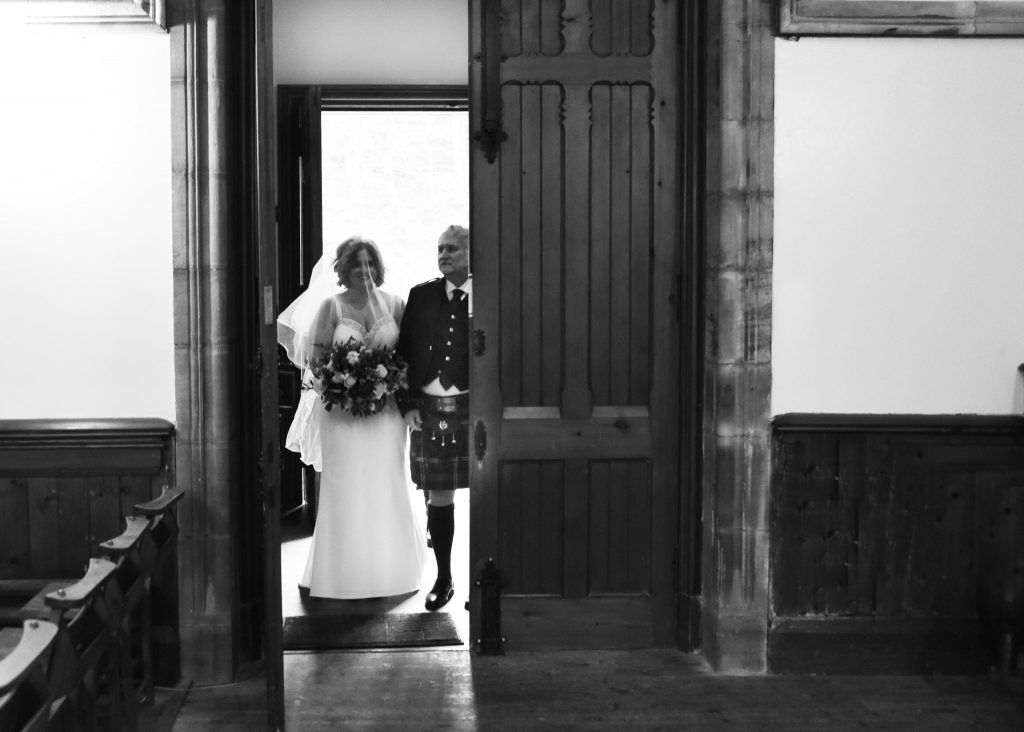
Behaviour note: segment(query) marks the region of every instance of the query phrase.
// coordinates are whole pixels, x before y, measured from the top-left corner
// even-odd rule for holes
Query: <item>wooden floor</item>
[[[699,656],[669,650],[514,653],[498,657],[475,657],[465,645],[440,649],[354,651],[288,652],[284,656],[286,727],[290,732],[312,730],[694,730],[707,731],[896,730],[1018,732],[1024,729],[1024,687],[1018,683],[1009,690],[984,677],[891,677],[723,676],[711,673]],[[156,732],[251,732],[267,729],[265,677],[254,671],[248,680],[222,686],[158,689],[156,706],[146,710],[140,729]],[[354,612],[421,612],[423,592],[383,601],[357,601],[338,604],[302,601],[295,586],[309,542],[299,538],[282,546],[283,603],[286,615],[349,609]],[[468,615],[463,608],[466,580],[448,609],[465,639]],[[465,523],[457,533],[453,558],[459,574],[467,579]],[[425,588],[432,581],[433,561],[425,569]],[[469,504],[459,506],[467,517]]]
[[[1012,692],[983,677],[890,677],[722,676],[710,673],[697,656],[667,650],[513,653],[500,657],[477,657],[465,650],[288,653],[284,659],[287,691],[286,729],[291,730],[582,730],[586,729],[703,730],[829,730],[1018,731],[1024,729],[1024,702],[1019,685]],[[264,679],[258,677],[238,684],[192,689],[186,694],[164,689],[158,691],[158,706],[165,710],[163,717],[144,729],[190,732],[206,730],[251,732],[266,728]]]

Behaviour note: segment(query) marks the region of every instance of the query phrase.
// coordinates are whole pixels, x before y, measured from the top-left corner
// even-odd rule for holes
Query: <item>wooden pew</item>
[[[146,502],[135,504],[134,509],[138,515],[126,517],[126,526],[122,534],[99,545],[99,554],[117,564],[116,576],[123,596],[124,606],[120,621],[119,646],[122,674],[124,715],[130,726],[134,727],[140,705],[152,705],[155,680],[153,655],[154,645],[153,620],[154,606],[161,624],[162,636],[177,631],[177,599],[176,544],[179,531],[174,508],[184,495],[184,489],[164,487],[159,497]],[[166,625],[168,616],[173,618],[173,625]]]
[[[155,563],[152,570],[149,597],[151,612],[152,640],[143,657],[143,690],[147,699],[152,699],[152,688],[154,683],[170,686],[178,682],[180,675],[180,650],[178,604],[177,541],[179,530],[176,514],[176,506],[184,497],[184,489],[164,486],[160,496],[150,501],[135,504],[134,509],[138,515],[149,518],[152,540],[156,550]]]
[[[113,581],[117,583],[121,598],[114,620],[117,626],[116,651],[120,682],[120,701],[126,726],[130,729],[137,728],[138,708],[141,703],[152,702],[152,687],[147,692],[142,683],[135,683],[136,676],[142,677],[143,659],[148,658],[151,644],[149,589],[156,558],[156,549],[148,519],[141,516],[127,516],[125,529],[118,537],[99,543],[100,556],[114,563],[115,567]]]
[[[95,579],[96,567],[112,567],[109,578],[103,579],[102,601],[87,614],[110,624],[113,639],[105,658],[111,667],[104,672],[103,679],[113,686],[104,690],[110,704],[113,728],[136,729],[139,705],[152,703],[155,679],[153,652],[154,643],[153,618],[156,607],[161,638],[173,637],[173,643],[167,643],[175,658],[164,661],[164,668],[173,668],[174,678],[165,681],[175,684],[179,667],[177,635],[177,577],[176,546],[179,530],[174,508],[184,495],[184,490],[165,487],[158,498],[133,506],[139,515],[126,517],[124,532],[98,545],[99,558],[91,560],[89,573],[81,580],[17,580],[7,587],[7,596],[18,596],[35,589],[35,594],[0,621],[9,625],[31,619],[53,618],[54,608],[63,608],[69,592],[77,598],[84,591],[83,582]],[[100,695],[100,686],[88,677],[78,695],[84,701],[76,704],[77,715],[90,716],[89,707]]]
[[[108,560],[93,557],[84,577],[74,584],[47,594],[43,600],[49,611],[49,620],[58,626],[59,631],[48,672],[52,691],[56,698],[68,697],[73,730],[130,730],[123,715],[121,673],[117,647],[120,616],[124,601],[115,577],[116,565]],[[106,701],[106,716],[102,720],[99,714],[100,701]]]
[[[122,730],[127,728],[122,712],[120,672],[116,650],[118,617],[122,603],[120,590],[114,578],[115,564],[107,560],[94,558],[82,579],[43,596],[43,606],[48,617],[25,620],[25,628],[45,627],[44,623],[56,629],[45,663],[45,688],[36,675],[33,681],[35,697],[47,696],[48,715],[32,719],[29,729]],[[0,633],[0,653],[20,646],[19,630],[5,627]],[[107,716],[101,720],[99,710],[101,700],[106,702]]]
[[[139,706],[152,704],[154,684],[153,657],[153,595],[161,592],[173,598],[176,620],[176,573],[170,577],[171,590],[160,585],[166,567],[175,556],[178,527],[173,508],[184,494],[184,489],[171,489],[165,485],[160,497],[134,506],[139,515],[125,517],[125,530],[118,536],[98,544],[99,554],[116,564],[115,579],[120,590],[122,603],[117,620],[118,630],[117,648],[121,685],[121,709],[128,728],[133,730],[137,724]]]
[[[43,620],[24,621],[23,629],[20,633],[15,629],[7,629],[0,641],[0,725],[0,729],[21,732],[28,732],[50,728],[52,714],[60,714],[60,702],[54,699],[47,673],[50,662],[51,650],[59,630],[56,624]],[[5,648],[10,641],[15,644],[12,648]]]

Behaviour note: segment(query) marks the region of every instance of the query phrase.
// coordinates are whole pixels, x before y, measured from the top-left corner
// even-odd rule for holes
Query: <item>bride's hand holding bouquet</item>
[[[380,413],[384,408],[388,398],[408,389],[406,364],[399,354],[391,350],[366,348],[351,337],[347,342],[334,345],[327,351],[313,358],[310,364],[313,380],[312,388],[320,394],[328,412],[336,405],[355,416],[365,417]]]

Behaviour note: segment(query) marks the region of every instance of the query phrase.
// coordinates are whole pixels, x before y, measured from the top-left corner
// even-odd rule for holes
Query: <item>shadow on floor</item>
[[[741,730],[949,730],[1024,730],[1024,688],[1004,689],[985,677],[853,676],[724,676],[711,673],[698,656],[669,650],[558,652],[512,652],[500,657],[477,657],[464,650],[287,653],[285,657],[287,730],[381,729],[514,730],[550,729]],[[179,731],[265,729],[265,684],[261,677],[234,684],[188,690],[171,726],[142,728]]]

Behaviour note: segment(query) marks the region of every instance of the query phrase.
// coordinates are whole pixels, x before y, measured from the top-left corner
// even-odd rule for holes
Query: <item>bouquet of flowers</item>
[[[344,343],[333,345],[330,351],[313,360],[309,366],[314,378],[313,387],[320,395],[328,412],[336,404],[354,416],[362,417],[371,416],[382,411],[388,397],[408,388],[407,379],[407,365],[398,353],[383,349],[368,349],[351,338]]]

